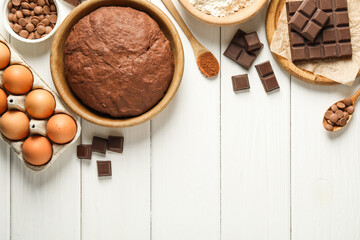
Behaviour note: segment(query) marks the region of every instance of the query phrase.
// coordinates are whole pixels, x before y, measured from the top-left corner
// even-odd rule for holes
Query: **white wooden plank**
[[[98,136],[106,138],[110,135],[121,135],[125,137],[124,144],[124,152],[121,154],[107,151],[106,156],[94,153],[91,161],[87,160],[82,160],[82,226],[83,224],[82,233],[83,239],[90,240],[107,239],[145,240],[150,238],[150,122],[138,126],[124,129],[112,129],[96,126],[83,120],[83,144],[91,144],[93,136]],[[97,175],[97,167],[96,160],[112,160],[112,178],[99,178]]]
[[[360,167],[359,159],[360,155],[359,145],[360,139],[359,135],[360,127],[360,113],[355,111],[353,118],[346,128],[339,132],[333,133],[326,132],[322,126],[322,120],[325,110],[333,103],[353,94],[359,86],[358,82],[353,87],[339,86],[328,87],[311,85],[298,80],[292,80],[292,89],[292,151],[292,226],[293,240],[313,239],[320,240],[355,240],[360,239],[360,206],[359,202],[360,196],[360,179],[359,175]]]
[[[191,46],[182,31],[178,28],[183,44],[185,52],[185,69],[183,79],[177,94],[170,105],[152,121],[152,238],[158,240],[184,240],[197,240],[201,239],[214,240],[220,239],[220,95],[220,77],[213,79],[206,79],[198,70]],[[220,28],[207,25],[196,20],[187,13],[178,3],[174,1],[185,21],[196,37],[220,59],[219,47],[220,43]],[[160,0],[156,0],[155,2],[169,17],[170,15]]]
[[[10,240],[10,149],[6,143],[0,140],[0,193],[1,191],[0,198],[0,208],[2,209],[0,212],[0,239]],[[2,23],[0,25],[0,34],[8,39],[9,34],[6,31]]]
[[[279,240],[290,239],[290,101],[290,86],[289,75],[280,69],[271,55],[266,39],[264,23],[266,9],[248,22],[237,26],[222,28],[222,54],[239,28],[247,32],[257,31],[261,40],[265,45],[261,53],[249,71],[244,69],[222,55],[221,102],[221,173],[222,182],[221,186],[222,206],[222,239],[229,240],[246,239]],[[254,65],[270,60],[280,86],[280,91],[267,94],[264,90]],[[246,92],[233,93],[231,76],[249,73],[250,90]]]
[[[14,239],[76,239],[80,239],[80,161],[76,159],[74,152],[76,152],[76,143],[65,152],[57,159],[51,167],[42,173],[36,174],[30,170],[26,169],[17,157],[13,153],[11,168],[11,238]],[[53,87],[50,72],[50,62],[49,57],[51,44],[51,40],[37,44],[25,44],[15,40],[11,40],[13,45],[43,79]],[[59,1],[61,11],[66,15],[71,9],[63,6]]]

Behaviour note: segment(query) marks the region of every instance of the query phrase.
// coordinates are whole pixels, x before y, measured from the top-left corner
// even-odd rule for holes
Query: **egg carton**
[[[16,141],[12,141],[6,138],[0,133],[0,138],[6,142],[13,149],[24,164],[28,168],[35,171],[42,171],[49,167],[63,152],[79,138],[81,131],[81,125],[78,118],[64,105],[59,97],[40,77],[26,62],[22,57],[6,39],[0,34],[0,42],[6,44],[10,50],[11,56],[10,65],[16,64],[20,64],[28,68],[32,72],[33,76],[33,84],[32,88],[28,93],[24,95],[12,95],[4,88],[2,83],[3,73],[5,69],[0,69],[0,87],[8,94],[7,101],[8,106],[8,110],[19,110],[27,114],[30,120],[29,126],[30,128],[30,135],[38,135],[47,136],[46,131],[46,126],[49,119],[41,120],[33,119],[26,113],[25,106],[25,100],[27,95],[31,91],[37,89],[43,89],[48,91],[54,96],[56,103],[54,114],[63,113],[67,114],[72,117],[75,121],[77,126],[77,130],[76,134],[74,138],[71,142],[62,145],[58,144],[52,142],[53,151],[53,155],[51,159],[47,164],[39,166],[35,166],[30,164],[23,158],[22,151],[22,146],[25,140]]]

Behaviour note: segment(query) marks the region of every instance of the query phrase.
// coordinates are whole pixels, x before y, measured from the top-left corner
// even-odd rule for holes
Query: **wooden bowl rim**
[[[94,0],[90,1],[86,1],[75,8],[65,19],[59,28],[54,38],[51,50],[51,55],[50,59],[51,63],[51,72],[54,84],[63,102],[75,113],[84,119],[97,125],[108,127],[119,128],[129,127],[143,123],[151,119],[161,112],[171,101],[175,95],[181,82],[184,69],[184,53],[182,43],[178,33],[175,27],[169,18],[156,6],[148,1],[140,0]],[[175,62],[175,68],[173,78],[165,95],[155,106],[146,112],[138,116],[124,119],[112,119],[98,114],[91,110],[79,101],[69,88],[65,78],[63,68],[59,69],[56,63],[60,61],[63,63],[63,59],[60,59],[63,55],[58,52],[58,49],[61,44],[61,40],[63,36],[66,42],[67,37],[66,30],[70,29],[77,23],[71,24],[71,20],[78,18],[78,15],[82,15],[81,13],[82,9],[89,9],[100,4],[95,10],[103,6],[122,6],[126,7],[130,4],[140,5],[154,14],[154,16],[162,21],[165,27],[174,40],[171,41]],[[93,11],[92,9],[83,16],[80,19]],[[146,10],[138,10],[144,12],[150,15]],[[63,35],[66,34],[66,39]],[[135,10],[137,8],[132,6]]]
[[[298,67],[291,61],[287,59],[272,52],[272,54],[278,63],[288,72],[292,75],[304,81],[312,84],[321,85],[336,85],[340,83],[338,83],[330,79],[320,75],[315,74],[311,72]],[[276,30],[279,17],[286,2],[286,0],[272,0],[269,5],[267,12],[266,21],[266,30],[267,40],[270,47],[272,40],[274,33]]]
[[[221,26],[227,26],[242,23],[248,20],[257,14],[266,4],[268,0],[254,0],[254,2],[249,6],[245,8],[243,8],[236,12],[228,16],[222,17],[217,17],[206,14],[196,8],[191,4],[189,0],[179,0],[179,1],[184,8],[193,16],[197,19],[204,22],[212,25]]]

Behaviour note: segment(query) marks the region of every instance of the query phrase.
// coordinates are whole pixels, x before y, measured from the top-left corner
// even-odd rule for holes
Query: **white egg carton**
[[[61,145],[52,143],[53,149],[53,155],[51,159],[47,164],[39,166],[35,166],[30,164],[25,161],[22,155],[22,146],[25,140],[17,141],[11,141],[0,134],[0,138],[10,145],[10,147],[14,150],[25,166],[35,171],[42,171],[49,167],[61,154],[65,149],[76,141],[80,135],[81,131],[81,125],[78,118],[69,110],[68,110],[59,97],[40,77],[25,61],[22,57],[0,33],[0,41],[6,44],[9,48],[11,52],[11,56],[10,65],[15,64],[20,64],[25,66],[31,70],[34,79],[33,86],[31,90],[38,89],[44,89],[50,92],[54,96],[56,103],[55,111],[54,114],[63,113],[67,114],[72,117],[75,121],[77,125],[77,131],[75,136],[73,140],[67,144]],[[2,83],[3,73],[5,69],[0,69],[0,88],[7,92],[8,96],[7,100],[8,106],[8,110],[15,109],[19,110],[26,113],[25,107],[25,103],[26,95],[9,95],[9,92],[3,87]],[[44,120],[39,120],[33,119],[27,114],[30,119],[30,135],[41,135],[46,137],[46,127],[48,119]]]

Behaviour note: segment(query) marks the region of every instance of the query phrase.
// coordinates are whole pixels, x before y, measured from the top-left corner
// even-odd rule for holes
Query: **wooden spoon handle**
[[[353,102],[354,105],[357,99],[360,95],[360,88],[353,94],[355,95],[351,96],[351,98]]]
[[[199,45],[202,46],[193,35],[190,30],[185,23],[174,5],[171,0],[161,0],[174,18],[185,34],[190,42],[193,48],[199,47],[195,45]]]

